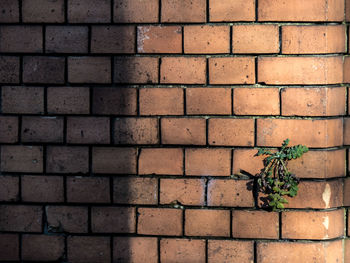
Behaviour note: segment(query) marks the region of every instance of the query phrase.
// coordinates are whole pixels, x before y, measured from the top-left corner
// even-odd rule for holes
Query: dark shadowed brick
[[[9,56],[0,56],[0,83],[19,83],[19,70],[20,66],[19,57]]]
[[[14,143],[18,141],[18,117],[10,116],[0,116],[0,143]]]
[[[5,176],[1,175],[0,178],[0,201],[17,201],[19,198],[19,178],[16,176]]]
[[[64,257],[64,236],[35,235],[31,235],[27,234],[22,236],[22,259],[30,261],[58,261]]]
[[[68,0],[68,19],[70,23],[106,23],[110,22],[111,18],[110,16],[111,0]]]
[[[22,14],[24,22],[43,23],[64,23],[64,0],[22,0]]]

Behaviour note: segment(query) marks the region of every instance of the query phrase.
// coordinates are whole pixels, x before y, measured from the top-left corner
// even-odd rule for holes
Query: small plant
[[[272,211],[280,211],[284,209],[284,204],[289,203],[283,196],[288,196],[293,197],[297,195],[298,189],[299,179],[287,169],[287,164],[289,160],[296,159],[300,157],[308,151],[308,147],[302,145],[298,145],[290,147],[287,147],[289,143],[289,139],[287,139],[282,143],[282,147],[277,152],[272,152],[268,149],[259,149],[257,156],[265,155],[267,156],[264,160],[264,167],[257,176],[257,181],[259,188],[259,190],[267,195],[267,199],[268,204],[272,209]]]

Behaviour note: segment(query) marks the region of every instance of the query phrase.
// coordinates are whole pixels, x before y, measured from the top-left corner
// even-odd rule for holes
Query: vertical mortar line
[[[140,116],[140,87],[137,87],[136,89],[136,93],[137,105],[136,103],[137,116]]]
[[[209,120],[207,117],[205,121],[206,121],[206,145],[208,148],[209,144]]]
[[[89,91],[89,115],[92,115],[93,113],[93,89],[90,85],[90,87],[88,87]]]
[[[47,149],[47,145],[43,145],[43,173],[46,174],[47,170],[46,165],[46,161]]]
[[[257,260],[257,241],[255,241],[257,240],[253,241],[253,251],[254,249],[253,253],[254,263],[258,263]]]
[[[234,106],[234,88],[231,88],[231,115],[235,115]]]
[[[139,162],[141,151],[141,150],[138,146],[136,149],[136,155],[137,153],[136,159],[137,157],[136,164],[136,174],[139,175]]]
[[[63,143],[66,144],[67,144],[67,129],[68,131],[67,126],[67,118],[68,118],[67,116],[63,116]]]
[[[184,54],[185,51],[184,46],[185,48],[184,39],[184,34],[185,26],[181,26],[182,41],[182,49],[181,53]]]
[[[160,244],[161,238],[159,237],[157,237],[157,247],[158,259],[158,263],[161,263],[160,258],[160,254],[161,256],[160,251]]]
[[[161,118],[160,116],[156,117],[158,118],[158,131],[159,143],[157,144],[161,145],[162,143],[162,139],[161,124]]]
[[[64,0],[64,19],[65,23],[68,23],[68,0]]]
[[[158,188],[157,186],[157,206],[161,205],[160,204],[160,200],[161,186],[160,188],[161,184],[161,180],[159,176],[157,179]]]
[[[109,183],[110,199],[112,206],[114,203],[114,178],[116,177],[112,176],[109,176]]]
[[[186,159],[185,161],[186,156],[185,158],[186,150],[187,149],[183,148],[183,176],[187,175],[186,174],[186,161],[185,163]]]
[[[256,84],[260,83],[258,81],[258,56],[256,56],[254,57],[254,61],[255,65],[254,63],[255,75],[255,84]]]
[[[209,58],[206,58],[206,84],[204,85],[208,86],[209,84],[210,79],[209,78],[209,73],[210,75],[209,68]]]
[[[21,139],[22,125],[22,115],[19,115],[18,118],[18,143],[21,143]]]
[[[283,111],[282,104],[282,93],[284,89],[285,88],[279,88],[279,111],[280,111],[279,115],[282,116],[282,109]]]
[[[23,86],[23,65],[24,61],[23,56],[19,56],[19,85],[22,84]]]
[[[210,21],[210,5],[209,0],[206,0],[206,23],[209,23]]]
[[[135,233],[137,236],[138,232],[138,227],[139,213],[138,208],[139,210],[139,206],[136,206],[135,209]]]
[[[233,161],[234,153],[234,149],[231,149],[230,156],[230,175],[233,175]]]
[[[133,27],[134,31],[134,53],[137,54],[138,52],[138,27],[136,26]]]
[[[349,171],[348,173],[349,169],[349,161],[348,163],[349,157],[349,149],[347,148],[345,148],[345,159],[346,157],[345,162],[345,176],[348,177],[349,175]]]
[[[282,212],[278,212],[279,220],[279,240],[282,240]]]
[[[205,263],[208,263],[208,239],[205,239]]]
[[[257,137],[258,129],[257,125],[258,127],[257,122],[257,118],[254,118],[254,147],[255,147],[259,146],[257,144]]]
[[[161,69],[162,61],[162,57],[159,57],[158,60],[158,84],[161,84]]]
[[[18,1],[19,5],[19,23],[22,23],[23,22],[23,18],[22,15],[23,17],[22,6],[22,0],[20,0]]]
[[[208,206],[208,191],[209,179],[207,178],[202,178],[202,181],[203,179],[205,184],[204,195],[204,205],[207,206]]]
[[[279,54],[282,54],[282,26],[280,25],[278,25],[279,37]]]
[[[91,25],[88,25],[88,53],[91,53],[91,43],[92,39],[91,38],[92,33],[91,30],[92,32]]]
[[[161,19],[162,5],[162,0],[159,0],[158,3],[158,23],[160,24],[161,23]]]
[[[230,211],[230,238],[233,238],[233,212],[231,208]]]
[[[43,101],[44,99],[44,115],[47,115],[48,113],[48,106],[47,99],[48,101],[47,97],[48,99],[47,91],[48,87],[44,86],[46,87],[43,87],[44,96]]]
[[[63,175],[63,189],[64,199],[64,203],[65,203],[69,202],[66,200],[68,200],[67,195],[67,176],[65,175]]]
[[[182,88],[183,94],[183,103],[184,115],[187,115],[187,100],[186,98],[187,94],[187,90],[186,88]]]
[[[66,85],[70,84],[67,82],[69,82],[68,75],[68,69],[69,57],[65,56],[64,58],[65,62],[64,71],[64,77],[65,83]]]
[[[110,62],[111,64],[110,63],[111,69],[111,83],[112,85],[115,81],[114,79],[115,77],[115,73],[114,75],[115,69],[114,56],[111,56]]]
[[[259,15],[258,11],[259,11],[258,5],[259,6],[258,0],[255,0],[255,21],[258,22]]]
[[[114,0],[111,0],[110,12],[111,20],[110,20],[113,25],[114,22],[114,7],[115,5]]]
[[[109,118],[110,128],[109,126],[110,134],[109,132],[110,140],[110,144],[113,145],[115,144],[114,136],[115,132],[114,125],[115,127],[114,123],[115,125],[115,118],[111,116]]]
[[[43,51],[41,52],[45,54],[46,52],[46,25],[43,25],[42,28],[42,49]]]
[[[233,27],[234,26],[230,25],[229,36],[229,42],[230,40],[229,45],[229,53],[232,54],[233,52]]]
[[[90,176],[93,176],[92,163],[93,155],[92,157],[93,151],[92,147],[90,144],[88,147],[88,171]]]

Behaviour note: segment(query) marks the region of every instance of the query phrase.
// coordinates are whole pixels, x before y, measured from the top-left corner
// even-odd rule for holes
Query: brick
[[[46,159],[47,172],[52,173],[86,173],[89,171],[88,164],[89,156],[88,147],[79,147],[73,146],[75,147],[61,146],[49,146],[47,149],[47,161]]]
[[[255,84],[255,62],[253,57],[224,57],[222,58],[209,58],[209,84]]]
[[[345,21],[350,21],[350,4],[349,0],[345,0]]]
[[[20,248],[19,241],[19,235],[15,234],[0,234],[0,247],[2,248],[2,252],[0,255],[0,260],[3,261],[19,261],[19,246]]]
[[[342,25],[328,25],[324,26],[282,26],[282,54],[301,54],[324,53],[342,53],[346,51],[346,42],[345,38],[346,34],[346,27]]]
[[[9,56],[0,56],[0,83],[19,83],[19,72],[20,64],[19,57]]]
[[[93,88],[93,104],[92,109],[94,114],[105,114],[126,115],[137,115],[137,92],[135,88]]]
[[[90,101],[89,88],[83,87],[48,87],[47,90],[47,110],[49,114],[89,114]]]
[[[264,156],[255,156],[258,150],[254,149],[250,149],[242,148],[240,149],[235,149],[233,150],[233,154],[232,165],[233,169],[232,173],[236,175],[239,174],[249,174],[253,176],[260,172],[260,170],[264,167],[263,162]]]
[[[233,110],[235,115],[280,115],[280,105],[279,88],[235,88],[233,92]]]
[[[65,20],[64,15],[65,11],[64,0],[59,0],[55,1],[49,0],[22,0],[22,16],[23,22],[38,23],[63,23]]]
[[[110,119],[105,117],[67,117],[67,143],[92,144],[106,144],[110,143]]]
[[[235,238],[254,238],[275,239],[279,239],[279,217],[278,213],[274,212],[270,212],[255,210],[232,210],[232,236]]]
[[[341,262],[343,257],[342,246],[342,240],[330,242],[257,242],[257,262],[262,263],[278,263],[283,262],[287,263],[300,262]]]
[[[162,0],[161,18],[161,22],[206,22],[206,0],[191,0],[193,1],[185,0]]]
[[[92,151],[92,169],[94,173],[120,174],[136,174],[136,168],[137,158],[136,160],[137,154],[136,149],[132,148],[115,148],[107,147],[109,148],[99,147],[94,147]]]
[[[68,258],[69,262],[75,263],[94,262],[98,263],[107,262],[111,261],[110,241],[110,237],[98,236],[69,236],[67,239],[67,250]]]
[[[137,52],[140,53],[182,53],[182,27],[178,26],[137,26]]]
[[[225,240],[208,240],[208,263],[223,262],[227,261],[228,262],[232,262],[249,263],[253,262],[254,254],[253,241],[247,241]]]
[[[205,189],[206,185],[205,180],[201,179],[182,179],[179,178],[175,179],[160,179],[160,204],[171,204],[192,205],[196,205],[201,206],[205,205]]]
[[[111,11],[110,13],[111,5],[111,0],[68,0],[68,21],[71,23],[109,23],[111,20]]]
[[[81,233],[88,233],[88,208],[80,206],[46,206],[46,213],[48,228],[49,231],[54,233],[58,232]]]
[[[186,88],[186,113],[190,115],[230,115],[232,111],[231,98],[231,88],[215,88],[211,87],[209,88]]]
[[[279,27],[276,25],[234,25],[232,28],[232,47],[233,53],[278,53],[280,49],[279,38]]]
[[[40,114],[44,113],[44,88],[40,87],[33,87],[11,86],[3,86],[1,89],[1,98],[2,102],[1,109],[2,113],[12,113],[33,114]]]
[[[21,138],[22,142],[40,142],[44,143],[51,142],[57,142],[55,143],[63,142],[63,131],[64,121],[62,117],[37,117],[35,116],[31,117],[23,117],[22,119]]]
[[[255,21],[255,0],[209,0],[209,18],[210,22],[243,21]]]
[[[178,148],[143,148],[140,153],[139,158],[139,174],[150,174],[183,175],[183,150]]]
[[[184,103],[183,88],[149,88],[143,88],[139,90],[139,99],[140,115],[184,115]]]
[[[42,232],[42,207],[38,206],[20,205],[0,205],[0,231],[21,232]]]
[[[184,26],[184,53],[205,54],[226,53],[230,53],[230,27],[226,26],[217,26],[206,25],[202,26]]]
[[[310,21],[314,22],[319,21],[342,21],[344,18],[344,1],[334,0],[330,1],[324,0],[313,0],[306,3],[302,0],[293,0],[289,1],[277,0],[269,1],[271,0],[261,0],[258,5],[258,21]],[[317,8],[313,7],[317,6]]]
[[[18,0],[3,0],[1,4],[0,21],[2,23],[12,23],[19,22],[19,4]]]
[[[43,172],[43,150],[41,146],[8,146],[3,145],[1,148],[1,172],[28,172],[39,173]]]
[[[182,210],[178,209],[162,208],[138,208],[138,234],[155,235],[164,235],[181,236],[183,231],[182,218]]]
[[[253,193],[251,191],[252,180],[228,180],[211,179],[208,184],[208,189],[207,198],[208,206],[218,206],[241,207],[254,207]]]
[[[113,183],[113,202],[120,204],[129,204],[158,205],[158,180],[155,178],[130,177],[115,177]]]
[[[186,175],[209,176],[229,176],[231,167],[230,163],[231,155],[231,149],[185,149],[185,158],[186,162],[185,167],[185,171]]]
[[[155,144],[159,143],[158,126],[158,118],[116,118],[114,121],[114,144]]]
[[[134,53],[135,49],[135,30],[134,26],[93,26],[91,29],[91,52],[94,53]]]
[[[92,207],[91,214],[91,224],[92,232],[97,233],[135,233],[136,229],[136,208],[134,207]]]
[[[252,146],[254,143],[254,119],[223,119],[215,118],[209,119],[208,130],[209,134],[208,139],[210,145],[218,145],[247,146]]]
[[[0,142],[3,143],[16,143],[18,140],[18,117],[6,116],[0,116]]]
[[[27,234],[22,236],[22,260],[37,261],[53,261],[60,260],[64,255],[64,236],[35,235],[31,235]]]
[[[161,128],[162,144],[179,144],[200,145],[206,145],[206,120],[203,118],[161,118]]]
[[[22,201],[27,202],[64,202],[64,188],[63,177],[57,176],[34,176],[26,175],[21,178],[21,193]]]
[[[345,243],[344,246],[343,251],[344,249],[344,262],[345,262],[349,261],[350,257],[350,241],[349,239],[345,239],[344,242]]]
[[[110,203],[110,194],[109,179],[105,177],[67,177],[67,201],[75,203]]]
[[[150,0],[146,2],[142,1],[134,0],[115,0],[113,9],[114,13],[114,22],[119,23],[147,23],[158,22],[159,4],[158,0]]]
[[[345,97],[346,89],[341,87],[337,88],[329,87],[321,88],[286,88],[282,89],[282,115],[289,116],[297,115],[298,116],[332,116],[345,115],[346,101]]]
[[[298,84],[302,85],[319,84],[333,84],[342,83],[343,79],[342,62],[342,57],[332,56],[334,57],[258,57],[258,82],[261,83],[276,85],[287,84]]]
[[[42,53],[43,49],[42,30],[42,26],[0,26],[0,52],[26,53]]]
[[[113,262],[141,262],[158,263],[158,245],[157,238],[153,237],[115,237],[113,244]]]
[[[344,77],[343,75],[343,82],[348,83],[350,83],[350,57],[348,56],[344,56],[343,73]]]
[[[349,145],[350,143],[350,118],[344,118],[343,121],[343,132],[344,140],[343,138],[344,144],[345,145]]]
[[[185,212],[185,235],[190,236],[217,236],[226,237],[230,236],[230,210],[220,210],[198,209],[186,209]]]
[[[275,146],[277,147],[281,145],[282,141],[289,137],[290,141],[290,145],[302,144],[311,147],[320,147],[320,148],[337,146],[342,145],[342,119],[315,120],[293,119],[257,119],[257,145],[262,146]]]
[[[158,83],[158,73],[159,59],[155,57],[116,57],[114,60],[114,82],[119,83],[134,83],[132,84],[141,83]]]
[[[282,238],[295,239],[314,239],[318,240],[323,239],[330,239],[339,237],[344,235],[344,212],[343,208],[338,210],[328,211],[325,212],[321,211],[290,211],[282,213]]]
[[[84,26],[47,26],[46,28],[45,51],[48,53],[88,53],[88,27]]]
[[[23,59],[23,82],[28,83],[40,83],[57,84],[61,84],[65,82],[64,78],[65,64],[65,59],[61,57],[55,57],[33,56],[24,56]]]
[[[163,57],[160,70],[160,82],[163,83],[176,84],[174,83],[185,84],[205,84],[206,80],[206,59],[203,57]]]
[[[349,178],[344,178],[343,196],[343,205],[345,206],[349,206],[350,202],[350,182]],[[348,236],[350,234],[349,232]]]
[[[160,258],[161,262],[167,263],[176,262],[192,262],[194,263],[205,262],[205,240],[187,239],[160,239]]]
[[[19,178],[14,176],[7,176],[1,175],[0,178],[0,201],[14,202],[19,200]],[[0,238],[1,240],[1,235]]]
[[[72,83],[111,83],[111,58],[107,57],[68,57],[68,81]]]

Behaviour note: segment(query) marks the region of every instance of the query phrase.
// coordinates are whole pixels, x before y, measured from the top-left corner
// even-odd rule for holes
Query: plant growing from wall
[[[269,207],[271,207],[273,211],[280,211],[284,209],[284,204],[289,202],[282,196],[288,196],[293,197],[297,195],[298,189],[299,179],[287,169],[287,165],[290,160],[299,158],[308,151],[308,147],[303,145],[299,145],[288,147],[289,139],[283,141],[281,148],[277,151],[273,152],[268,149],[260,149],[256,155],[259,156],[266,155],[264,162],[264,167],[257,176],[258,190],[267,195],[267,200]]]

